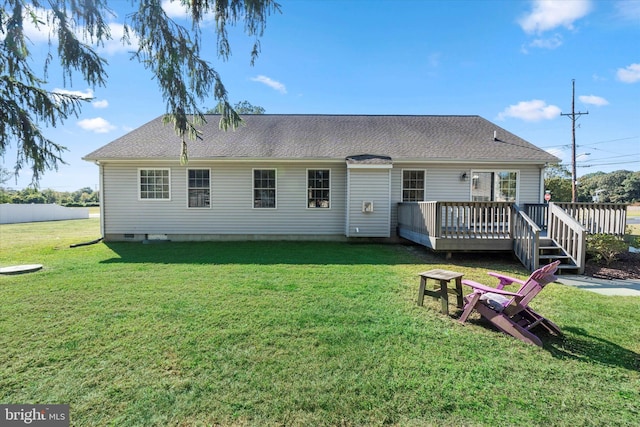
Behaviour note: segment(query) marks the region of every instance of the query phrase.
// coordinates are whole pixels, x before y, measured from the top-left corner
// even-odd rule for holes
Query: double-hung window
[[[139,198],[142,200],[170,200],[170,169],[139,169]]]
[[[497,171],[493,172],[481,171],[474,171],[472,175],[471,183],[472,187],[472,201],[487,201],[510,202],[516,202],[518,195],[518,171]]]
[[[253,169],[253,208],[276,208],[276,169]]]
[[[188,169],[188,208],[210,208],[210,203],[211,189],[210,170],[208,169]]]
[[[330,208],[330,170],[326,169],[307,169],[307,208]]]
[[[403,170],[402,187],[402,202],[417,202],[424,201],[425,193],[425,170]]]

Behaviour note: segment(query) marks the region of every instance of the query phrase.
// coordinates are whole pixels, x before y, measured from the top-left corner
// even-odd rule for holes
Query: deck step
[[[539,255],[539,259],[551,260],[564,259],[570,259],[571,257],[567,255],[559,254],[545,254],[543,255]]]
[[[553,241],[549,239],[541,239],[539,248],[538,257],[542,264],[546,263],[550,263],[557,260],[561,260],[561,264],[558,267],[558,274],[575,274],[579,271],[579,267],[574,264],[572,258],[566,253],[564,249],[560,247]]]
[[[558,267],[558,273],[569,272],[573,273],[574,275],[579,270],[578,266],[571,264],[560,264]]]

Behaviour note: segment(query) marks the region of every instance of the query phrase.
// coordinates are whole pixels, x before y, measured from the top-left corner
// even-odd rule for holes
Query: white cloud
[[[162,0],[161,6],[165,13],[171,18],[188,18],[188,11],[187,7],[183,5],[180,1]]]
[[[509,117],[535,122],[536,121],[553,119],[561,115],[561,109],[554,105],[547,105],[545,101],[539,100],[532,100],[530,101],[522,101],[515,105],[511,105],[498,115],[498,119],[503,120]]]
[[[108,101],[106,100],[100,100],[92,102],[93,107],[99,109],[107,108],[109,105]]]
[[[74,96],[79,98],[83,100],[91,100],[94,95],[92,89],[87,89],[84,91],[71,90],[56,88],[52,90],[51,100],[57,104],[61,104],[63,98],[56,95],[63,95]]]
[[[33,43],[40,43],[57,42],[57,34],[49,23],[52,19],[52,11],[49,9],[33,8],[27,6],[23,16],[24,24],[24,35]],[[124,25],[116,22],[112,22],[108,24],[111,39],[103,39],[103,46],[94,46],[97,50],[112,54],[137,50],[138,44],[138,38],[135,33],[129,32],[129,44],[123,44],[122,39],[124,32]],[[74,29],[75,36],[80,40],[85,40],[84,28],[80,26]],[[37,19],[39,23],[35,24],[29,14],[31,11]]]
[[[162,0],[161,6],[164,11],[170,18],[175,19],[189,19],[190,15],[188,7],[183,5],[180,0]],[[203,24],[208,25],[213,23],[214,25],[216,20],[215,13],[210,11],[203,15],[202,19]]]
[[[33,8],[27,5],[23,14],[23,30],[26,37],[34,43],[45,43],[49,41],[49,37],[51,33],[51,27],[48,23],[50,18],[51,11],[49,10],[38,8]],[[34,23],[30,15],[31,12],[37,19],[38,23]]]
[[[631,22],[636,23],[640,20],[640,0],[622,0],[616,2],[615,6],[619,17],[623,20]]]
[[[593,95],[582,95],[584,96],[579,96],[579,100],[584,103],[587,104],[598,106],[604,106],[609,104],[609,102],[605,99],[601,97]]]
[[[91,89],[87,89],[84,91],[70,90],[58,88],[54,88],[52,92],[55,94],[70,95],[80,97],[80,98],[88,100],[93,98],[94,96],[93,92]]]
[[[263,75],[258,76],[250,79],[253,81],[260,82],[283,94],[286,94],[287,92],[285,85],[281,83]]]
[[[107,40],[104,40],[104,46],[97,48],[111,55],[119,53],[124,53],[138,50],[139,40],[135,32],[129,30],[129,43],[127,44],[123,43],[122,39],[124,35],[124,25],[113,22],[108,24],[110,31],[111,39]]]
[[[554,34],[554,36],[547,38],[538,38],[533,40],[530,44],[531,47],[540,48],[551,49],[555,49],[562,45],[563,41],[561,34]]]
[[[527,33],[541,33],[562,26],[572,30],[575,21],[585,16],[591,11],[592,5],[590,0],[574,0],[570,1],[564,0],[534,0],[531,12],[521,18],[518,22],[523,30]]]
[[[634,83],[640,81],[640,63],[635,63],[630,65],[625,68],[619,68],[617,71],[617,79],[625,83]]]
[[[89,119],[84,119],[77,122],[77,123],[82,129],[96,133],[107,133],[115,129],[116,127],[108,122],[108,121],[100,117]]]

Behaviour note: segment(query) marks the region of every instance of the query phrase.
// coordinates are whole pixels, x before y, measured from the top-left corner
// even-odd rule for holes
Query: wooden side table
[[[455,294],[457,298],[457,307],[462,309],[464,305],[462,290],[462,273],[439,269],[435,269],[420,273],[419,276],[421,277],[417,304],[422,307],[423,303],[424,295],[428,295],[436,298],[440,298],[442,306],[441,313],[449,315],[448,302],[448,293]],[[439,282],[439,287],[437,284],[433,290],[427,289],[427,279],[435,280]],[[455,278],[455,289],[448,289],[448,283]]]

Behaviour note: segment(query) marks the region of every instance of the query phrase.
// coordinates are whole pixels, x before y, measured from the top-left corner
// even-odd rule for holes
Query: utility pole
[[[561,113],[562,116],[569,116],[572,121],[572,202],[575,203],[577,198],[576,183],[577,185],[576,168],[576,150],[575,125],[577,120],[581,115],[588,114],[588,112],[575,112],[575,79],[572,79],[572,108],[571,113]]]

